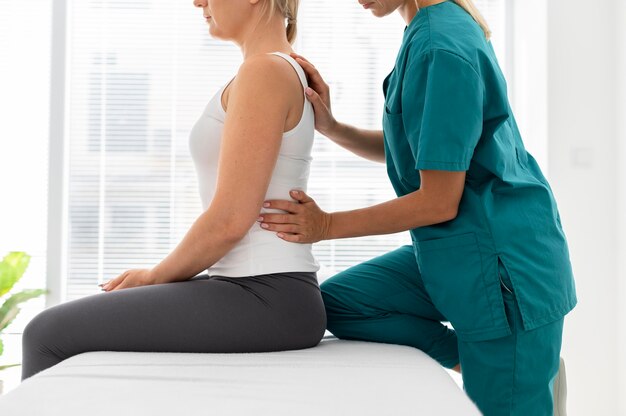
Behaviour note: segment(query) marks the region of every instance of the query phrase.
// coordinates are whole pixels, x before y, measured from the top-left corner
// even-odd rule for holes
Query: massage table
[[[471,416],[480,414],[472,402],[438,363],[417,349],[398,345],[342,340],[326,335],[318,346],[308,349],[282,352],[219,354],[122,352],[100,351],[83,353],[72,357],[31,377],[0,398],[0,416],[105,416],[147,415],[154,416],[203,415],[304,415],[374,415],[378,416],[433,415]]]

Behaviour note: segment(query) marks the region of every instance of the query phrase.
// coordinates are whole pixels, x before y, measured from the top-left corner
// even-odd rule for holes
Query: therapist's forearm
[[[385,162],[384,140],[382,130],[370,130],[362,129],[343,123],[337,122],[332,130],[324,134],[342,147],[359,156],[372,161],[383,163]]]
[[[415,228],[437,224],[454,219],[457,214],[456,208],[439,203],[431,197],[427,197],[422,191],[417,191],[399,198],[366,208],[330,213],[330,221],[327,236],[327,240],[342,238],[358,237],[372,235],[390,234],[410,230]]]
[[[164,259],[152,269],[151,273],[156,284],[188,280],[211,266],[219,260],[235,246],[240,239],[240,233],[222,222],[208,210],[204,212],[194,223],[177,247]]]

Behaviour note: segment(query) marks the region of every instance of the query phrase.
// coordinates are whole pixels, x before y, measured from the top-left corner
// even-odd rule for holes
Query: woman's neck
[[[276,51],[287,53],[292,52],[291,44],[287,41],[284,20],[279,16],[275,16],[268,22],[262,21],[244,34],[244,38],[241,42],[236,42],[240,48],[242,52],[244,60],[252,56],[269,53]]]

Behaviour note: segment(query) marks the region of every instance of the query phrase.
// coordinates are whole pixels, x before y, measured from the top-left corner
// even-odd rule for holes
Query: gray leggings
[[[201,275],[186,281],[131,288],[97,294],[51,307],[41,312],[27,324],[22,337],[23,347],[22,380],[27,378],[72,356],[89,351],[184,352],[209,353],[277,351],[308,348],[317,345],[323,336],[326,328],[326,316],[315,272],[294,272],[235,278]]]

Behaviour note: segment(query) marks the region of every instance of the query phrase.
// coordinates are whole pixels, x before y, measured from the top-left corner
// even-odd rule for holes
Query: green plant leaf
[[[3,339],[0,339],[0,357],[3,353],[4,346],[2,340]]]
[[[2,296],[11,290],[11,289],[23,275],[27,268],[31,257],[27,254],[23,252],[9,252],[0,263],[0,296]]]
[[[48,290],[44,289],[27,289],[12,295],[5,301],[0,309],[0,332],[10,324],[20,311],[18,305],[30,299],[35,298],[43,294],[48,293]]]

